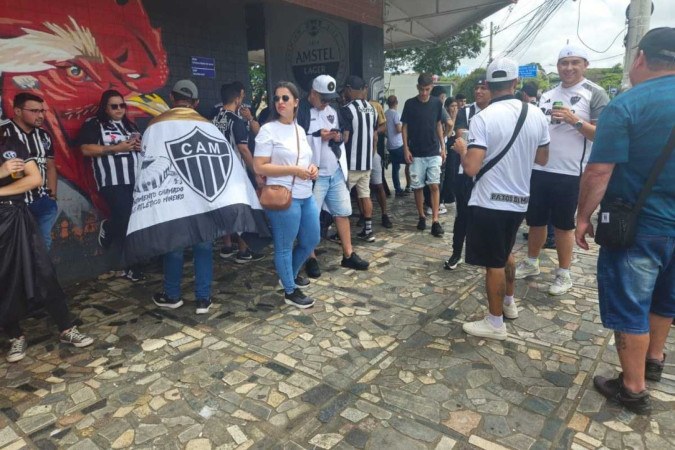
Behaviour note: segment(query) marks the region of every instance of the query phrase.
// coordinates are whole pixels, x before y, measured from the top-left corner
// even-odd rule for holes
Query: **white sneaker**
[[[439,215],[447,214],[448,211],[447,208],[444,203],[441,203],[439,206]]]
[[[521,279],[532,276],[536,276],[540,274],[539,260],[537,259],[535,264],[530,263],[529,259],[524,259],[518,263],[516,267],[515,279]]]
[[[426,210],[426,215],[428,216],[432,216],[433,214],[432,208],[431,207],[427,207]]]
[[[515,319],[519,317],[518,310],[515,300],[509,305],[504,304],[503,307],[503,312],[504,318],[509,319]]]
[[[503,323],[500,328],[496,328],[490,324],[487,317],[478,321],[464,323],[462,328],[465,333],[475,336],[498,340],[507,340],[507,332],[506,327]]]
[[[550,287],[548,293],[551,295],[561,295],[565,293],[571,289],[573,285],[569,271],[562,272],[558,269],[556,271],[556,275],[555,279],[553,283]]]

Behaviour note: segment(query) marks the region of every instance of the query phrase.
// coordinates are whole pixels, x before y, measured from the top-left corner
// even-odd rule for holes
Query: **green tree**
[[[425,72],[442,75],[456,70],[461,59],[476,57],[485,45],[481,38],[483,28],[479,23],[465,29],[460,33],[445,40],[438,44],[424,47],[399,49],[385,51],[385,71],[398,74],[408,70],[420,73]]]
[[[249,64],[249,77],[251,88],[251,92],[250,94],[252,103],[251,107],[251,111],[257,114],[260,104],[267,99],[267,88],[266,71],[264,66],[257,64]]]
[[[477,68],[459,82],[454,93],[455,96],[460,93],[465,95],[467,99],[467,103],[474,102],[474,88],[478,79],[482,77],[485,78],[486,70],[483,68]]]

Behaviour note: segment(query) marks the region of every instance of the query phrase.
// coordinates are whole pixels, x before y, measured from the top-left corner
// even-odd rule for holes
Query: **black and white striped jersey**
[[[344,131],[350,131],[349,139],[346,143],[346,147],[348,166],[348,170],[368,170],[372,169],[373,143],[374,134],[377,128],[377,113],[371,104],[365,100],[360,99],[356,99],[341,108],[341,123]]]
[[[41,128],[34,128],[28,133],[21,129],[18,124],[11,120],[7,120],[0,123],[0,134],[15,138],[23,142],[30,155],[36,162],[43,180],[42,185],[37,188],[30,191],[26,192],[25,197],[26,203],[31,203],[41,197],[49,194],[47,182],[47,160],[54,158],[53,140],[49,132]]]
[[[215,117],[212,122],[221,132],[223,134],[234,150],[238,152],[237,144],[244,144],[248,145],[249,141],[249,134],[246,121],[244,119],[234,112],[222,108]]]
[[[109,155],[91,157],[94,175],[99,191],[102,187],[125,185],[134,185],[139,161],[139,152],[133,151],[124,153],[117,153]],[[131,128],[124,125],[123,121],[109,121],[101,122],[96,117],[86,120],[83,126],[78,139],[78,145],[94,144],[106,146],[114,145],[129,139],[131,133],[137,130],[133,124]]]

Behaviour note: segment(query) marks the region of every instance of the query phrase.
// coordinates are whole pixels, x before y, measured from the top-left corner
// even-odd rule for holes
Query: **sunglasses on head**
[[[119,104],[109,104],[109,106],[112,110],[125,109],[126,109],[126,103],[121,103]]]
[[[290,101],[290,96],[288,95],[284,95],[280,96],[277,95],[273,96],[273,101],[274,103],[278,103],[279,101],[288,102]]]

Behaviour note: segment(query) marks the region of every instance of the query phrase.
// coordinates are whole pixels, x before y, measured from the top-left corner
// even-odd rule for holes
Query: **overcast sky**
[[[569,43],[582,45],[577,35],[577,23],[579,10],[581,6],[581,18],[579,26],[579,35],[586,44],[596,50],[605,51],[612,41],[625,26],[625,10],[630,0],[567,0],[543,28],[535,41],[525,53],[518,56],[518,62],[522,65],[531,62],[539,62],[547,72],[554,70],[558,52],[566,43],[569,38]],[[507,7],[484,20],[484,35],[488,35],[490,20],[496,26],[500,25],[504,28],[547,0],[519,0],[510,13]],[[610,67],[618,63],[623,63],[624,48],[623,43],[624,31],[605,53],[598,53],[588,50],[590,58],[591,67]],[[654,10],[650,23],[650,28],[661,26],[675,26],[675,0],[653,0]],[[524,27],[531,15],[527,19],[496,34],[493,40],[493,56],[495,57],[507,49],[509,44]],[[484,67],[487,63],[488,47],[486,38],[486,46],[479,57],[462,61],[459,72],[465,74],[480,66]]]

